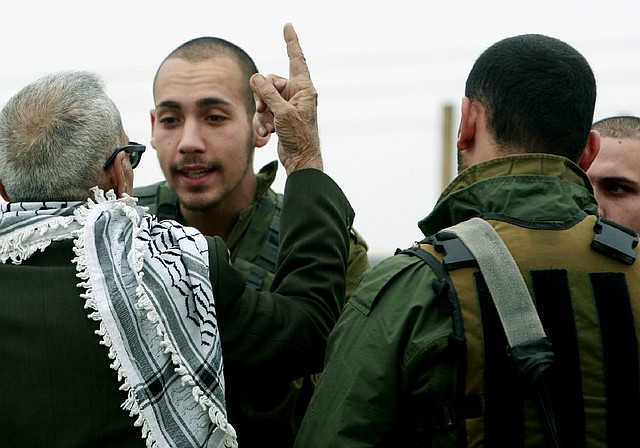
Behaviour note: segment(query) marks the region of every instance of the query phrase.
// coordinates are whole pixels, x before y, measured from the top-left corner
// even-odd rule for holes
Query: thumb
[[[255,73],[250,80],[251,86],[259,101],[268,107],[273,113],[277,115],[287,103],[278,90],[275,85],[275,79],[269,80],[259,73]],[[258,106],[258,110],[264,109],[258,105]]]

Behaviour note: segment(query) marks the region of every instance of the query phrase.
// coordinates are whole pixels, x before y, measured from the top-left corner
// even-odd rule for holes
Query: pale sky
[[[0,65],[0,107],[24,85],[49,72],[76,69],[95,71],[104,77],[108,91],[122,112],[125,128],[131,139],[147,144],[148,149],[136,173],[136,187],[163,179],[150,140],[149,110],[153,106],[151,84],[157,66],[168,52],[188,39],[206,35],[222,37],[243,47],[254,59],[262,73],[288,74],[288,63],[281,30],[287,21],[295,24],[319,96],[319,117],[325,169],[342,187],[356,211],[355,226],[370,244],[370,253],[376,257],[392,255],[394,250],[422,238],[416,222],[430,212],[441,190],[441,111],[444,104],[454,105],[456,126],[465,79],[476,57],[491,44],[503,38],[524,33],[543,33],[563,40],[578,49],[592,65],[599,86],[595,119],[618,114],[640,115],[640,2],[634,0],[604,2],[587,0],[521,2],[513,0],[387,1],[376,0],[270,1],[123,1],[58,0],[13,2],[0,18],[3,61]],[[277,157],[274,137],[267,147],[256,150],[256,169]],[[274,188],[282,192],[285,171],[281,168]]]

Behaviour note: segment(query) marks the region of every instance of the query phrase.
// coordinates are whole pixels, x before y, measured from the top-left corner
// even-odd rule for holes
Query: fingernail
[[[257,86],[259,86],[265,83],[266,81],[265,77],[259,73],[254,76],[254,84]]]
[[[262,137],[266,136],[267,133],[266,132],[265,128],[261,127],[259,127],[258,130],[259,135]]]

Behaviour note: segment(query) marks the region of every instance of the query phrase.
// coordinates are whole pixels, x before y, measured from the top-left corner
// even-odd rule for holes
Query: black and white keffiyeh
[[[141,427],[148,447],[237,447],[235,431],[226,419],[222,357],[213,296],[209,278],[208,247],[205,238],[196,230],[170,221],[159,221],[147,214],[129,197],[117,199],[111,191],[106,194],[95,188],[95,199],[84,203],[12,203],[3,205],[0,226],[0,261],[19,263],[38,250],[44,250],[53,241],[74,238],[76,264],[86,308],[91,310],[89,317],[99,322],[98,334],[109,349],[109,359],[129,397],[121,407],[137,417],[134,424]]]

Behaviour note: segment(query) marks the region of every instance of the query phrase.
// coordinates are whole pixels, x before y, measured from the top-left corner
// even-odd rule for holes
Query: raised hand
[[[275,75],[264,76],[260,74],[253,75],[250,82],[257,99],[257,108],[256,119],[259,123],[259,131],[263,136],[270,132],[276,132],[278,136],[278,154],[287,174],[306,168],[323,169],[317,120],[317,93],[311,80],[309,70],[293,26],[289,23],[284,26],[284,34],[290,66],[288,79]]]

